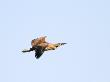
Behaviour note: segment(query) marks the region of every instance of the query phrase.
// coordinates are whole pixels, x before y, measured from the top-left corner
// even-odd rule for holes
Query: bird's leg
[[[33,51],[34,49],[35,48],[31,48],[28,50],[26,49],[22,51],[23,53]]]
[[[23,53],[28,52],[29,52],[31,51],[26,49],[22,51]]]
[[[32,51],[36,49],[33,47],[32,48],[31,47],[29,51]]]

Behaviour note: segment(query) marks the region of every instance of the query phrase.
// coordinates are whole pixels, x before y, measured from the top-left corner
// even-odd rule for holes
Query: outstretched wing
[[[45,38],[48,36],[43,36],[45,37],[40,37],[36,39],[33,39],[31,42],[32,47],[34,47],[38,45],[39,44],[47,42],[45,40]]]
[[[41,56],[44,52],[43,48],[41,46],[37,46],[35,49],[35,55],[36,59],[40,58]]]
[[[48,43],[40,43],[42,44],[38,44],[38,46],[34,47],[35,49],[35,56],[37,59],[40,58],[43,53],[44,53],[45,49],[48,45]]]

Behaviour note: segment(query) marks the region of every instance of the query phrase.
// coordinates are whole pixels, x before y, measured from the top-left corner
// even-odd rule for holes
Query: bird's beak
[[[63,45],[68,43],[62,43]]]

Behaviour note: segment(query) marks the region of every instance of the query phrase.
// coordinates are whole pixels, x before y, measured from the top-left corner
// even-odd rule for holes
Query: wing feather
[[[38,45],[39,44],[47,42],[45,40],[45,38],[48,36],[43,36],[45,37],[40,37],[36,39],[33,39],[31,42],[32,47],[34,47]]]

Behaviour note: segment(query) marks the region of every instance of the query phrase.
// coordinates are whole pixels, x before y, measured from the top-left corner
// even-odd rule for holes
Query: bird
[[[66,43],[50,43],[45,40],[47,37],[48,36],[43,36],[39,37],[35,39],[34,38],[31,42],[31,46],[32,46],[30,49],[26,49],[22,51],[23,53],[28,52],[35,51],[35,58],[38,59],[40,58],[45,51],[55,50],[57,48],[63,45],[68,44]]]

